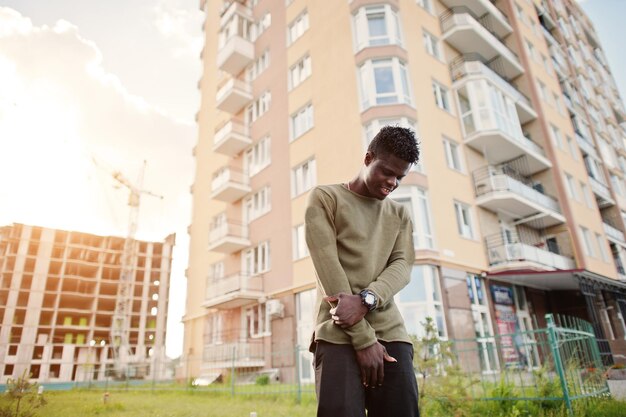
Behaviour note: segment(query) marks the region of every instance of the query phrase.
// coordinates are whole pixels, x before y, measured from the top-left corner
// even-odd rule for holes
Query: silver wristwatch
[[[361,297],[362,302],[368,309],[368,311],[372,311],[376,308],[378,299],[375,293],[367,289],[364,289],[359,293]]]

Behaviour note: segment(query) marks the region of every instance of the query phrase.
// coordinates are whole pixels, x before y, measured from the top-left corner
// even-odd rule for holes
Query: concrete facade
[[[415,229],[416,260],[412,282],[397,298],[409,331],[419,334],[424,317],[435,318],[441,338],[490,337],[509,325],[526,331],[542,324],[545,312],[569,314],[591,321],[604,344],[606,361],[623,360],[626,277],[624,266],[626,199],[626,154],[623,106],[593,26],[574,0],[347,0],[324,2],[301,0],[203,1],[205,44],[202,54],[204,72],[199,84],[203,99],[197,116],[199,129],[193,199],[183,359],[185,377],[214,374],[222,365],[224,346],[255,353],[240,367],[288,369],[296,364],[275,362],[273,352],[309,343],[316,276],[304,245],[302,225],[308,190],[316,184],[348,182],[360,168],[368,141],[385,123],[414,127],[421,142],[422,159],[391,197],[411,208]],[[512,313],[515,323],[503,323],[505,313]],[[310,363],[303,352],[300,364]]]
[[[0,364],[0,382],[19,377],[26,371],[37,382],[97,381],[111,377],[115,362],[111,345],[111,329],[121,268],[121,260],[125,239],[120,237],[107,237],[19,224],[14,224],[0,228]],[[165,339],[172,251],[176,236],[170,235],[162,242],[136,241],[130,336],[131,366],[127,376],[131,378],[160,377],[166,373]]]

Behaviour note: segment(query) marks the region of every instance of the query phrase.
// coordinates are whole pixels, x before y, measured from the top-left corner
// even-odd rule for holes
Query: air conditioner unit
[[[266,311],[267,315],[271,318],[282,318],[284,314],[284,306],[279,300],[271,299],[266,302]]]

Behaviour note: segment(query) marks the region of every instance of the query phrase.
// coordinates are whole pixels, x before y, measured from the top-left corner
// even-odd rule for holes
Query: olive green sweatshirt
[[[357,351],[370,346],[378,340],[410,342],[403,320],[393,298],[409,281],[415,255],[412,236],[412,225],[409,214],[403,206],[388,198],[383,200],[362,196],[347,189],[341,184],[316,187],[310,192],[305,218],[306,240],[317,275],[319,292],[323,295],[335,295],[339,293],[357,294],[366,287],[378,296],[377,308],[367,313],[364,319],[348,329],[342,329],[333,323],[329,311],[331,306],[318,296],[318,309],[314,339],[338,344],[352,344]]]

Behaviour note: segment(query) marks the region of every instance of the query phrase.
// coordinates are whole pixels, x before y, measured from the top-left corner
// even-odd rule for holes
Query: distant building
[[[111,344],[111,330],[120,276],[122,255],[125,239],[120,237],[110,237],[17,224],[0,228],[0,382],[20,376],[26,371],[37,382],[95,381],[118,375],[113,372],[115,361]],[[172,234],[162,242],[135,241],[134,279],[132,285],[132,311],[130,325],[130,370],[124,375],[130,378],[160,377],[166,373],[165,340],[172,252],[176,236]]]
[[[308,191],[317,184],[348,182],[361,166],[366,146],[383,125],[411,126],[421,139],[422,160],[390,197],[408,208],[413,217],[416,257],[411,283],[395,298],[410,333],[420,334],[422,320],[432,316],[443,339],[481,338],[487,353],[497,334],[546,326],[544,315],[549,312],[579,317],[593,324],[605,363],[626,360],[626,237],[626,113],[594,27],[575,0],[269,0],[225,1],[201,0],[200,7],[205,13],[201,103],[198,114],[199,136],[194,153],[197,167],[194,183],[183,358],[187,375],[214,377],[223,369],[256,370],[278,369],[287,381],[297,368],[300,380],[313,380],[308,346],[315,312],[315,273],[305,244],[303,223]],[[480,364],[486,373],[505,368],[501,360],[486,353]],[[297,344],[302,356],[285,354]],[[230,361],[233,352],[240,352],[238,361]]]

